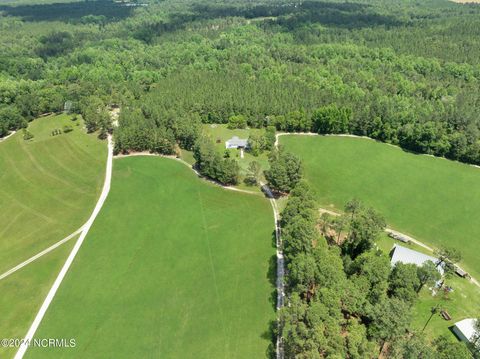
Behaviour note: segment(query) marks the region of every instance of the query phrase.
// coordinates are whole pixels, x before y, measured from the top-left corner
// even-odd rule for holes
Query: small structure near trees
[[[469,274],[457,266],[455,266],[455,273],[459,276],[463,278],[465,278],[469,277]]]
[[[388,233],[388,236],[394,239],[402,242],[405,243],[409,244],[410,243],[410,239],[407,237],[399,233],[391,231],[391,232]]]
[[[391,252],[391,263],[393,267],[397,262],[401,262],[405,264],[410,264],[408,263],[414,264],[418,266],[422,266],[425,262],[430,261],[436,264],[439,262],[439,259],[419,252],[399,245],[394,245],[394,246]],[[441,264],[436,267],[442,276],[444,273],[444,268]]]
[[[460,340],[464,342],[473,344],[478,347],[480,347],[480,340],[479,342],[480,334],[477,330],[479,326],[478,323],[478,319],[471,318],[467,318],[460,321],[455,324],[452,329],[454,333]]]

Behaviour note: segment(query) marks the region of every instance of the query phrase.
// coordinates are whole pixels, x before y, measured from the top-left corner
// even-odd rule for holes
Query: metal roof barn
[[[435,264],[438,264],[439,259],[408,248],[398,245],[394,245],[391,256],[391,263],[393,267],[397,262],[401,262],[405,264],[414,264],[418,266],[422,266],[426,261],[431,261]],[[438,271],[443,275],[444,273],[444,269],[441,265],[437,267]]]

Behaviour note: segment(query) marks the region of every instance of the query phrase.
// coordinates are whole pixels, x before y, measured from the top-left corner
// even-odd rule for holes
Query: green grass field
[[[104,179],[107,150],[106,142],[98,140],[95,135],[86,135],[81,119],[73,122],[67,114],[36,119],[29,126],[29,131],[35,136],[33,140],[25,141],[20,132],[0,143],[0,274],[70,234],[80,227],[87,219],[94,207]],[[66,134],[51,136],[52,129],[62,129],[65,124],[73,125],[74,130]]]
[[[72,238],[69,242],[66,243],[4,279],[0,281],[0,338],[23,338],[27,332],[47,294],[54,281],[65,261],[75,242],[76,238]],[[0,346],[0,358],[13,358],[18,348],[8,348]]]
[[[433,246],[447,245],[456,247],[462,252],[463,258],[462,265],[474,276],[480,279],[480,262],[478,258],[480,247],[480,223],[477,218],[480,211],[480,169],[459,163],[429,156],[407,153],[399,148],[366,139],[341,137],[282,136],[279,141],[286,149],[300,155],[304,163],[306,177],[316,190],[320,204],[326,207],[341,209],[346,202],[355,197],[374,207],[385,216],[390,226]]]
[[[37,334],[38,338],[76,338],[77,347],[68,349],[46,349],[32,348],[26,353],[29,358],[147,358],[265,358],[270,343],[269,326],[274,317],[274,276],[273,216],[270,204],[262,197],[227,191],[200,179],[189,169],[179,162],[157,157],[132,157],[115,160],[111,192],[55,298]]]

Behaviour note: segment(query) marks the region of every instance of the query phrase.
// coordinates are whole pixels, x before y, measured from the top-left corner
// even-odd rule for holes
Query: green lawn
[[[265,358],[270,343],[269,324],[275,319],[274,276],[275,250],[273,244],[273,217],[269,202],[261,197],[228,191],[200,179],[187,167],[175,161],[157,157],[132,157],[115,160],[111,192],[55,298],[37,334],[38,338],[76,338],[77,346],[73,349],[46,349],[30,348],[26,357],[37,358],[250,358]]]
[[[446,280],[446,284],[455,290],[445,295],[443,291],[432,297],[432,292],[427,289],[423,289],[420,293],[420,298],[414,307],[413,314],[413,328],[421,331],[431,314],[430,310],[438,304],[440,309],[446,310],[452,318],[449,322],[442,318],[439,313],[432,318],[425,330],[425,334],[431,339],[435,338],[442,334],[451,335],[452,339],[456,338],[451,333],[449,328],[459,321],[466,318],[476,318],[480,317],[480,288],[457,276],[454,276]]]
[[[27,332],[47,294],[65,261],[77,238],[72,238],[71,240],[56,249],[33,262],[4,279],[0,281],[0,338],[23,338]],[[16,352],[17,348],[7,348],[0,346],[0,358],[13,358]]]
[[[468,165],[433,157],[408,153],[398,148],[366,139],[328,136],[312,136],[280,136],[280,142],[286,149],[300,155],[304,162],[306,177],[316,190],[319,202],[323,206],[341,209],[346,202],[355,197],[374,207],[385,216],[390,226],[433,246],[445,245],[454,246],[461,250],[464,259],[461,264],[475,277],[480,278],[480,262],[478,258],[480,247],[480,222],[477,217],[480,212],[480,169]]]
[[[70,234],[80,227],[88,218],[93,209],[103,184],[107,151],[105,141],[98,140],[95,135],[86,135],[81,119],[71,122],[71,117],[66,115],[42,117],[29,124],[29,131],[35,136],[33,140],[27,141],[23,140],[21,131],[0,144],[0,274]],[[61,129],[67,124],[75,128],[72,132],[51,137],[52,129]]]

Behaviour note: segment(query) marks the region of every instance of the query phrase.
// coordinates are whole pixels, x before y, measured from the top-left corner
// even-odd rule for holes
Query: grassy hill
[[[33,140],[25,141],[20,132],[0,143],[0,218],[0,273],[4,272],[73,232],[85,222],[92,211],[103,184],[107,151],[105,142],[85,133],[81,119],[73,122],[67,114],[37,119],[30,124],[28,129],[34,136]],[[62,129],[66,125],[72,126],[73,131],[52,136],[52,129]]]
[[[73,349],[45,349],[31,348],[25,357],[40,358],[103,358],[107,357],[126,358],[158,357],[167,358],[265,358],[270,341],[269,326],[274,317],[274,276],[273,218],[269,203],[264,198],[225,190],[197,178],[193,172],[181,163],[156,157],[133,157],[115,160],[111,192],[37,333],[37,337],[76,338],[77,346]]]
[[[470,166],[438,158],[407,153],[398,148],[366,139],[337,137],[282,136],[279,141],[286,149],[300,155],[304,162],[306,177],[316,189],[319,202],[326,207],[342,209],[345,202],[355,197],[374,207],[385,215],[389,225],[433,246],[447,245],[456,247],[461,250],[464,259],[462,264],[473,276],[480,277],[480,263],[478,259],[478,251],[480,247],[480,223],[477,218],[480,211],[480,169]]]

